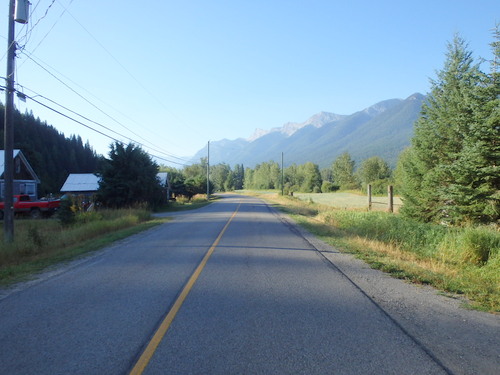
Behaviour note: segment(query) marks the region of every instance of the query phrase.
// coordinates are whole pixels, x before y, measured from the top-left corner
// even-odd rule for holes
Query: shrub
[[[69,226],[73,224],[75,220],[75,214],[71,201],[69,200],[63,199],[65,200],[61,200],[60,206],[57,212],[57,217],[63,226]]]
[[[461,245],[461,252],[462,260],[466,262],[480,265],[484,264],[500,252],[500,234],[481,228],[465,228],[459,237],[459,241]]]
[[[102,220],[103,216],[100,212],[96,211],[89,211],[85,212],[81,212],[76,215],[75,221],[82,224],[90,222]]]

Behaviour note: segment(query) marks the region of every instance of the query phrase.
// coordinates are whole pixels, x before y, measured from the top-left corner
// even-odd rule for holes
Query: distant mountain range
[[[301,123],[287,123],[282,126],[268,130],[256,129],[255,133],[246,139],[210,141],[210,164],[226,163],[232,166],[239,164],[253,168],[257,163],[272,161],[281,162],[281,153],[284,153],[285,166],[304,163],[310,161],[324,168],[331,165],[338,155],[347,151],[357,163],[372,156],[380,156],[392,166],[396,164],[399,153],[409,145],[413,132],[413,125],[420,114],[421,107],[425,99],[424,95],[417,93],[405,99],[391,99],[383,101],[350,115],[341,115],[325,112],[318,113]],[[207,147],[203,147],[192,159],[196,162],[207,155]]]

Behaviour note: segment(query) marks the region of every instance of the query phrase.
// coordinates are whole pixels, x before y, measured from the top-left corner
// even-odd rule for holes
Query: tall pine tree
[[[398,174],[401,178],[404,205],[401,211],[405,215],[426,221],[447,222],[454,224],[466,222],[484,222],[498,220],[498,199],[494,198],[498,191],[498,86],[498,82],[481,72],[478,65],[474,61],[466,43],[462,38],[456,36],[449,45],[443,70],[437,73],[437,79],[432,82],[432,89],[427,102],[423,106],[421,116],[415,126],[415,132],[410,149],[403,153],[399,161]]]

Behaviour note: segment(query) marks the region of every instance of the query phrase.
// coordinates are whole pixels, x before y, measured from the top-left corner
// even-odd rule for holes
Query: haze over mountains
[[[380,156],[392,166],[396,164],[399,153],[410,144],[410,140],[413,134],[413,124],[419,116],[422,104],[426,97],[417,92],[406,99],[391,99],[382,101],[351,115],[341,115],[325,112],[318,113],[301,123],[287,123],[282,126],[268,130],[256,129],[255,133],[246,139],[210,141],[210,164],[226,163],[231,166],[238,164],[253,168],[257,163],[272,161],[281,162],[281,153],[284,153],[285,167],[294,164],[302,164],[310,161],[324,168],[330,165],[343,152],[347,151],[357,163],[372,156]],[[206,146],[193,156],[193,161],[197,162],[208,154]]]

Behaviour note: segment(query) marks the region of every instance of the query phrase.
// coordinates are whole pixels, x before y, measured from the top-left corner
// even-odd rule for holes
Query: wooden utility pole
[[[207,148],[207,191],[206,196],[207,194],[207,200],[211,199],[210,198],[210,184],[209,180],[210,176],[210,141],[208,141]]]
[[[281,156],[281,194],[283,197],[284,193],[284,154],[282,151]]]
[[[14,174],[13,148],[14,140],[13,117],[14,105],[14,84],[15,56],[16,44],[14,39],[15,29],[14,19],[15,5],[15,0],[10,0],[9,4],[7,62],[6,87],[5,112],[4,123],[4,241],[8,243],[12,242],[14,238],[13,180]]]
[[[390,185],[388,187],[388,201],[389,199],[388,206],[388,212],[394,213],[394,201],[393,199],[394,195],[393,191],[393,187],[394,186]]]
[[[14,200],[13,196],[14,174],[13,145],[14,147],[14,126],[13,122],[14,114],[14,95],[15,89],[14,85],[15,69],[15,53],[16,49],[15,34],[15,21],[24,24],[28,22],[29,10],[29,0],[9,0],[7,50],[7,63],[6,86],[5,114],[4,119],[4,217],[4,241],[8,243],[13,242],[14,238]]]
[[[371,211],[372,209],[372,185],[370,184],[367,185],[368,203],[368,210]]]

